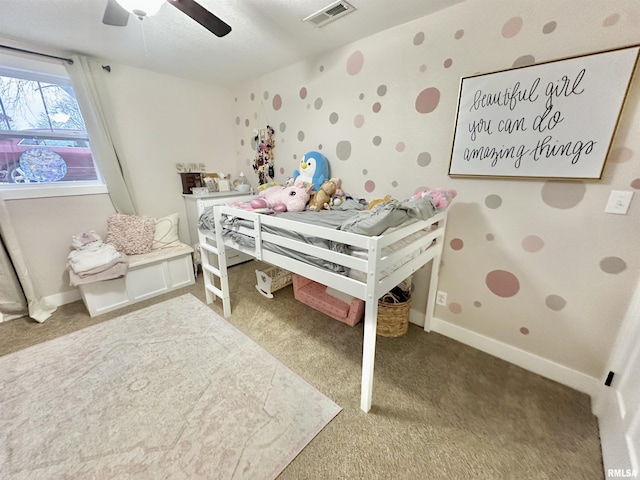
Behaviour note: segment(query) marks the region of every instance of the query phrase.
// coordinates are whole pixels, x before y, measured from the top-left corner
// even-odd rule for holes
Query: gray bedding
[[[364,210],[362,206],[356,202],[345,202],[340,209],[319,211],[287,212],[276,214],[280,217],[340,230],[370,236],[380,235],[387,229],[419,220],[426,220],[435,214],[436,210],[430,197],[403,202],[392,201],[375,205],[371,210]],[[347,268],[313,256],[306,255],[268,242],[263,242],[263,247],[272,251],[286,255],[306,263],[324,268],[343,275],[348,273]],[[263,231],[295,239],[313,245],[342,253],[349,253],[346,245],[318,237],[304,235],[298,232],[284,231],[263,224]],[[253,238],[231,230],[225,230],[225,234],[238,244],[250,248],[255,247]],[[200,218],[199,229],[213,229],[214,223],[212,211],[205,211]],[[230,225],[241,225],[252,227],[252,223],[236,217],[228,217],[225,222]]]

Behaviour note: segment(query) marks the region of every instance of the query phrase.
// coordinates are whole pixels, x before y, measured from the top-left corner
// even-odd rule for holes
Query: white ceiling
[[[88,54],[101,60],[214,83],[223,86],[229,86],[277,69],[459,3],[465,0],[348,0],[358,10],[319,29],[301,20],[331,4],[333,0],[199,0],[200,4],[230,25],[233,32],[222,38],[218,38],[177,9],[165,4],[157,15],[141,21],[132,15],[126,27],[115,27],[101,24],[107,0],[0,0],[0,43],[15,45],[15,40],[55,51]]]

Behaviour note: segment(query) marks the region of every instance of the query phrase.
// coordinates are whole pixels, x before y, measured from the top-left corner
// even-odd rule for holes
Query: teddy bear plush
[[[333,196],[336,192],[338,188],[337,183],[333,180],[329,180],[324,182],[318,190],[313,196],[309,202],[309,210],[318,211],[325,209],[329,210],[331,205],[331,200]]]

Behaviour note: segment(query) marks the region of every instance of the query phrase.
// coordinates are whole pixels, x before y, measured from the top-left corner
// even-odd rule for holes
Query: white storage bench
[[[124,278],[120,278],[79,285],[81,296],[88,310],[91,317],[106,313],[149,298],[195,283],[192,255],[194,249],[184,244],[174,247],[154,250],[146,254],[136,255],[130,255],[128,272]]]

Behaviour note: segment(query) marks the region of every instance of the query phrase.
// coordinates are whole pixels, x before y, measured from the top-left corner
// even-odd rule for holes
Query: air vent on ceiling
[[[317,12],[303,19],[303,21],[311,23],[317,27],[321,27],[356,10],[354,7],[345,1],[340,0],[335,2],[334,2]]]

